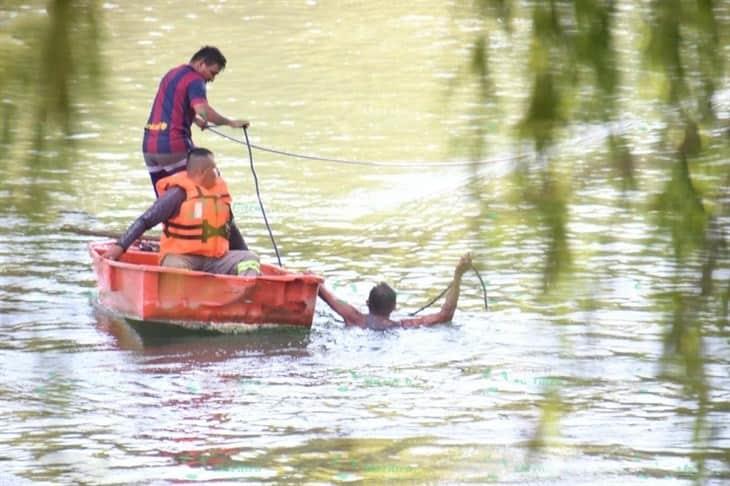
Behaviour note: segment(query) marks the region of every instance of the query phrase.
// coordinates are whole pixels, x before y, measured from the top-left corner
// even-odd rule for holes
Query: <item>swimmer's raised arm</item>
[[[470,252],[462,256],[455,269],[452,283],[446,295],[446,299],[439,312],[414,318],[402,319],[399,323],[404,327],[413,327],[438,324],[449,322],[452,320],[457,305],[460,292],[460,285],[463,274],[472,266],[472,257]]]

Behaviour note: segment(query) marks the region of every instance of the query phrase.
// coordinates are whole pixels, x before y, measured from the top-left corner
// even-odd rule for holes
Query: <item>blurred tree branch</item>
[[[11,156],[3,158],[0,167],[6,173],[5,183],[11,185],[12,198],[25,214],[33,214],[43,207],[48,196],[48,187],[33,182],[44,169],[66,169],[73,160],[74,142],[69,136],[75,130],[79,108],[84,102],[97,99],[103,91],[103,71],[100,47],[102,39],[98,2],[94,0],[49,0],[45,6],[38,4],[29,8],[25,3],[13,0],[0,8],[0,21],[4,27],[0,39],[0,142]],[[20,188],[15,184],[24,178],[29,178],[31,187]]]
[[[727,163],[708,188],[707,177],[701,185],[695,180],[710,147],[722,154],[728,152],[728,126],[720,131],[712,99],[721,88],[728,91],[726,66],[730,20],[730,4],[715,0],[655,0],[640,4],[610,0],[548,0],[541,2],[498,0],[479,0],[474,4],[476,13],[485,19],[483,28],[475,36],[471,69],[480,86],[498,70],[500,56],[490,42],[495,22],[510,36],[511,52],[520,51],[526,43],[528,56],[510,61],[521,65],[522,85],[528,86],[519,122],[513,128],[517,139],[530,142],[536,151],[532,160],[515,164],[513,176],[516,203],[527,203],[544,229],[543,288],[548,294],[562,275],[569,276],[574,269],[569,237],[569,209],[577,203],[570,182],[581,178],[577,169],[563,162],[557,147],[569,129],[580,124],[601,124],[607,127],[608,157],[623,191],[634,191],[648,202],[646,213],[655,224],[661,242],[669,237],[676,275],[672,294],[657,297],[671,309],[665,334],[664,362],[680,364],[687,391],[698,400],[695,434],[695,446],[701,451],[707,437],[706,413],[709,397],[704,370],[704,339],[707,323],[700,318],[706,303],[719,303],[721,326],[727,321],[730,293],[730,280],[716,286],[713,275],[716,268],[728,269],[727,246],[721,222],[730,216],[723,186],[729,180]],[[630,141],[612,127],[622,119],[621,90],[640,94],[662,115],[663,148],[670,163],[663,165],[665,181],[657,193],[641,189],[640,161],[633,156]],[[629,46],[630,53],[617,49],[617,33],[632,33],[638,29],[644,42]],[[484,104],[500,105],[495,89],[479,89],[476,94]],[[469,187],[484,209],[489,194],[474,181]],[[632,57],[642,61],[637,77],[619,62]],[[683,285],[681,275],[696,275],[695,291]],[[638,13],[636,24],[627,25],[627,11]],[[549,426],[543,423],[538,429],[541,443]],[[514,21],[530,26],[515,34]],[[560,404],[560,394],[551,395],[550,402]],[[482,225],[489,227],[483,213],[479,218]],[[702,472],[705,464],[699,459],[698,470]]]

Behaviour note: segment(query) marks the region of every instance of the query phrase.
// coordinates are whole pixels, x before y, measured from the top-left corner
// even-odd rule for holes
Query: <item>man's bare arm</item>
[[[330,291],[322,285],[319,290],[319,297],[323,299],[331,308],[345,320],[346,325],[363,326],[365,322],[365,317],[361,312],[351,305],[339,299]]]
[[[251,124],[245,120],[239,120],[229,119],[221,115],[206,102],[202,102],[197,104],[193,107],[197,115],[195,123],[203,129],[207,124],[226,125],[236,128],[247,127]],[[202,120],[203,121],[198,121],[198,117]]]
[[[446,299],[439,312],[433,314],[407,319],[402,319],[400,322],[403,327],[413,327],[439,324],[449,322],[453,319],[453,316],[456,309],[460,292],[460,285],[463,274],[472,266],[471,254],[467,252],[460,260],[455,269],[453,281],[446,295]]]

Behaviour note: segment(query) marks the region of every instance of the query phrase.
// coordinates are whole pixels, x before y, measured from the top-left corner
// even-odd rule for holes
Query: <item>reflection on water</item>
[[[711,485],[728,481],[727,461],[728,329],[708,329],[701,344],[707,357],[702,382],[673,380],[661,360],[669,306],[661,299],[680,287],[694,288],[694,278],[666,256],[670,238],[654,234],[652,217],[631,209],[647,203],[615,188],[616,174],[591,162],[603,159],[608,127],[582,126],[555,153],[590,176],[575,186],[578,203],[570,205],[570,243],[577,260],[572,278],[575,289],[564,297],[541,298],[545,243],[527,205],[511,196],[514,167],[501,113],[486,114],[495,161],[471,168],[374,168],[315,163],[255,152],[265,203],[287,266],[323,273],[339,296],[363,308],[370,285],[384,279],[398,289],[398,312],[403,315],[428,301],[448,284],[459,255],[471,249],[488,285],[491,311],[484,313],[479,279],[467,273],[454,324],[431,328],[380,332],[347,328],[320,302],[312,330],[266,330],[227,336],[178,332],[121,320],[94,309],[94,283],[84,237],[58,231],[63,224],[121,230],[152,201],[152,193],[138,150],[149,103],[163,71],[186,60],[196,47],[179,43],[188,23],[208,27],[230,64],[210,88],[209,99],[225,113],[251,119],[254,143],[343,158],[440,162],[455,155],[450,144],[486,120],[469,116],[472,101],[456,93],[444,109],[449,80],[458,74],[465,51],[459,35],[474,31],[475,20],[456,18],[429,0],[405,6],[311,2],[182,3],[172,11],[134,2],[103,4],[109,40],[103,48],[112,66],[109,97],[90,107],[77,136],[79,151],[69,193],[67,174],[49,168],[38,173],[53,197],[31,217],[21,215],[10,196],[26,190],[27,179],[6,180],[0,199],[0,360],[4,377],[0,385],[0,484],[7,474],[49,484],[112,484],[159,481],[239,484],[243,482],[336,483],[354,482],[604,484],[676,484],[704,476]],[[236,217],[250,245],[270,261],[274,258],[258,209],[243,147],[199,131],[195,141],[213,147],[236,198]],[[656,168],[670,163],[655,147],[662,134],[661,122],[643,118],[644,106],[636,94],[624,94],[637,108],[615,129],[628,138],[648,177],[664,180]],[[697,449],[695,386],[706,381],[707,439]],[[544,435],[546,448],[530,449],[542,413],[560,417]],[[707,166],[724,167],[723,151],[708,151]],[[508,96],[515,104],[524,99],[523,87],[510,86]],[[540,406],[556,391],[562,398],[552,408]],[[516,68],[506,63],[504,77]]]
[[[146,355],[160,355],[171,356],[174,360],[178,355],[182,361],[206,363],[209,359],[213,361],[226,359],[230,353],[241,352],[257,352],[263,355],[273,355],[280,351],[292,351],[296,349],[306,349],[310,330],[285,325],[274,329],[267,328],[227,335],[208,331],[195,331],[161,323],[138,321],[126,319],[112,315],[100,307],[95,306],[94,317],[100,330],[113,336],[119,349],[131,351],[139,351]],[[205,354],[212,350],[217,351],[209,356]]]

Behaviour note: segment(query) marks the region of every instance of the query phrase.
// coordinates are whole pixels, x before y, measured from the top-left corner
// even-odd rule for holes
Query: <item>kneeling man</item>
[[[107,258],[117,260],[134,241],[141,237],[145,231],[160,223],[164,225],[160,246],[161,265],[220,274],[243,275],[256,275],[260,273],[259,258],[255,253],[245,250],[230,250],[229,242],[232,219],[231,204],[232,200],[225,183],[218,172],[212,152],[204,148],[194,148],[188,153],[186,170],[158,181],[156,188],[160,196],[152,206],[136,220],[106,254]]]

